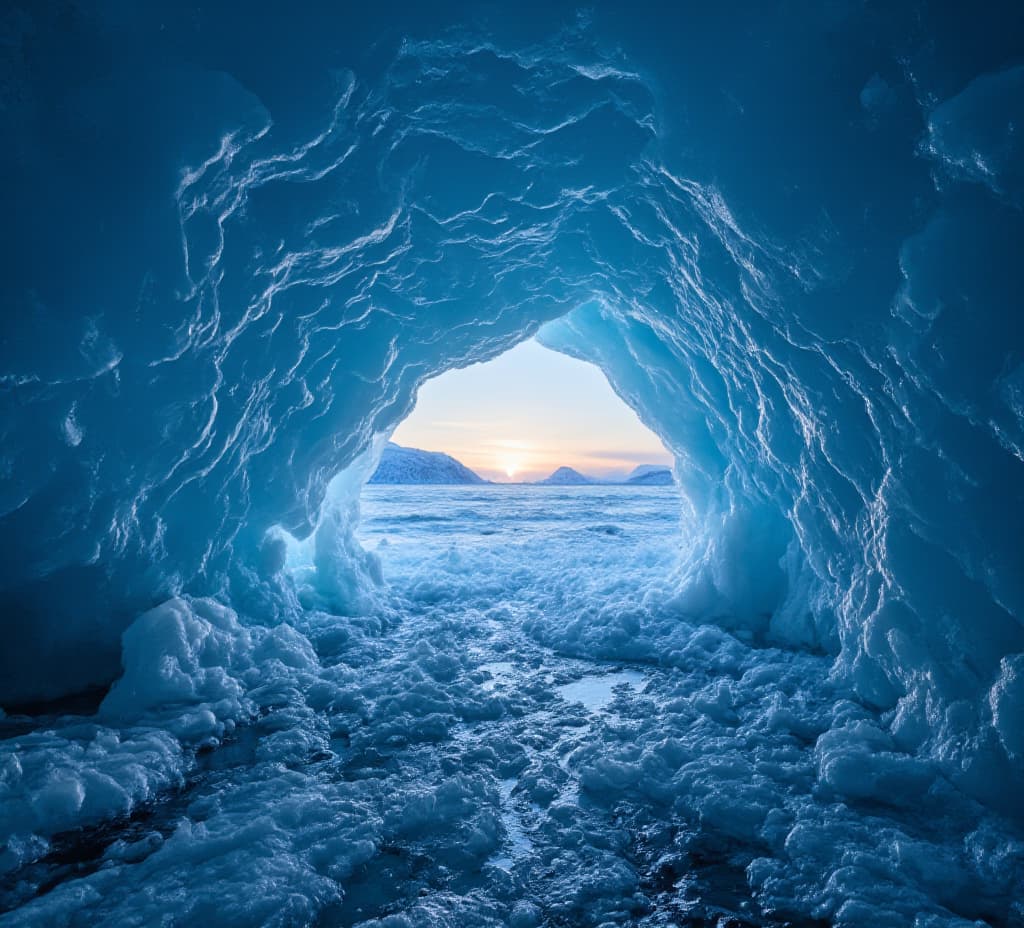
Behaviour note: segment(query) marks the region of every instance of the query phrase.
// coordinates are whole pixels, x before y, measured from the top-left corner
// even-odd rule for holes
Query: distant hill
[[[367,483],[374,484],[428,484],[433,485],[484,484],[488,482],[457,460],[446,454],[405,447],[389,442],[385,448],[377,469]]]
[[[644,464],[638,466],[624,479],[605,480],[589,477],[568,466],[560,467],[545,479],[536,482],[539,485],[572,486],[595,485],[656,486],[672,485],[675,481],[671,468],[664,465]]]
[[[625,485],[640,486],[658,486],[671,485],[675,482],[672,471],[669,467],[662,465],[654,465],[644,464],[635,468],[625,480]]]
[[[657,464],[639,464],[627,476],[626,481],[631,480],[635,478],[643,476],[649,473],[667,470],[670,470],[669,465]]]
[[[566,466],[562,466],[557,469],[549,477],[537,482],[542,485],[572,486],[593,484],[595,481],[587,477],[575,470]]]
[[[377,469],[367,483],[391,485],[450,485],[487,484],[491,482],[481,477],[456,459],[447,454],[406,447],[389,442],[385,448]],[[605,480],[589,477],[568,466],[561,466],[545,479],[537,481],[535,485],[562,486],[616,485],[637,486],[667,486],[675,483],[671,469],[665,465],[643,464],[636,467],[625,479]]]

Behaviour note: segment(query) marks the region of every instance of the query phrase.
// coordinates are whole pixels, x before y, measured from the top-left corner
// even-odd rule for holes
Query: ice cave
[[[0,6],[0,182],[3,198],[0,352],[0,926],[620,927],[1009,928],[1024,925],[1024,287],[1024,6],[1014,2],[650,2],[238,3],[9,0]],[[529,340],[594,365],[673,455],[675,479],[629,519],[599,515],[548,535],[438,546],[431,536],[384,557],[359,519],[359,497],[422,385],[446,371],[495,358]]]

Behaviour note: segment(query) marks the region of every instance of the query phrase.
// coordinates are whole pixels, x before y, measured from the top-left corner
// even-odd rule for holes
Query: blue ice
[[[700,919],[744,925],[1007,926],[1024,923],[1024,569],[1024,340],[1020,263],[1024,234],[1024,14],[1019,4],[594,4],[466,11],[462,4],[149,4],[11,2],[0,13],[0,176],[4,194],[0,450],[0,925],[656,925]],[[678,486],[565,491],[363,489],[388,439],[429,377],[497,355],[530,338],[596,366],[675,458]],[[644,675],[597,712],[562,697],[572,682],[629,670]]]

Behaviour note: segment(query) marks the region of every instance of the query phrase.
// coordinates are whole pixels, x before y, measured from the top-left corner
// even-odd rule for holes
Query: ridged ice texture
[[[50,15],[29,4],[4,14],[4,225],[0,605],[5,627],[0,698],[10,702],[58,695],[117,675],[120,633],[136,614],[177,592],[220,593],[256,621],[296,606],[281,576],[282,546],[263,537],[274,524],[303,536],[317,523],[328,480],[404,417],[422,380],[453,366],[493,356],[560,316],[542,339],[602,365],[618,390],[675,453],[687,508],[679,613],[742,627],[774,643],[825,650],[868,702],[889,709],[897,744],[944,759],[968,789],[996,803],[1024,763],[1024,581],[1018,541],[1024,508],[1024,343],[1019,322],[1024,177],[1019,131],[1024,95],[1019,14],[993,6],[978,16],[912,3],[892,11],[761,5],[706,14],[598,10],[583,20],[551,3],[528,27],[485,18],[450,30],[456,12],[435,9],[430,26],[385,6],[354,21],[337,14],[137,10],[97,2]],[[348,506],[326,521],[318,556],[337,612],[358,608],[375,569],[348,536],[358,480],[347,480]]]

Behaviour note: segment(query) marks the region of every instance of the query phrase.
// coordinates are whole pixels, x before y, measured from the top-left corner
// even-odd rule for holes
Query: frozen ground
[[[245,626],[231,611],[204,601],[168,603],[139,620],[126,641],[128,671],[96,714],[5,718],[0,759],[2,926],[72,925],[567,926],[1009,926],[1023,923],[1022,833],[965,798],[924,762],[898,752],[880,718],[829,683],[829,658],[773,649],[680,621],[668,591],[678,514],[674,489],[493,487],[366,489],[362,541],[379,555],[391,586],[375,615],[341,619],[307,608],[304,628]]]

